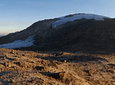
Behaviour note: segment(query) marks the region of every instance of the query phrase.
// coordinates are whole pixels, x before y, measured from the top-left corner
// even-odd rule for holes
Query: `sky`
[[[115,18],[115,0],[0,0],[0,35],[2,35],[18,31],[25,29],[35,22],[39,21],[40,20],[48,19],[52,18],[59,17],[71,14],[80,13],[88,13],[101,15],[109,17]]]

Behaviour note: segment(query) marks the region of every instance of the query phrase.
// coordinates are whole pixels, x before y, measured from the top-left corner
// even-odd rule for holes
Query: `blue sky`
[[[115,0],[0,0],[0,34],[5,34],[13,32],[23,30],[21,29],[25,29],[33,23],[40,20],[53,18],[62,16],[70,14],[79,13],[89,13],[102,15],[110,17],[115,17]]]

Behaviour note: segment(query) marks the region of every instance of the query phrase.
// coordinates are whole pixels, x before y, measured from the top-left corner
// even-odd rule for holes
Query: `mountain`
[[[40,21],[34,23],[29,27],[28,28],[21,31],[20,32],[12,33],[2,37],[0,37],[0,48],[11,48],[20,49],[37,50],[54,50],[69,51],[73,51],[71,52],[78,51],[82,51],[93,52],[100,51],[100,52],[104,51],[109,52],[113,52],[115,47],[114,42],[115,44],[115,19],[103,16],[92,14],[79,13],[77,14],[73,14],[57,18],[53,19],[49,19]]]

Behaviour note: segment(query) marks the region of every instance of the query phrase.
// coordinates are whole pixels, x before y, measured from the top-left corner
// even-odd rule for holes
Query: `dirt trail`
[[[8,49],[0,49],[0,85],[115,85],[115,54],[109,55],[94,54],[76,53],[58,52],[42,52],[24,51]]]

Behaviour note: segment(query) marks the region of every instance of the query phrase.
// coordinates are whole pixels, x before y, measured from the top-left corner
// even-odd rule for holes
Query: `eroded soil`
[[[55,51],[56,52],[40,52],[28,51],[24,51],[8,49],[0,49],[0,85],[115,85],[115,54],[94,54],[78,53],[59,52]]]

